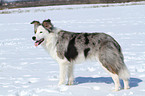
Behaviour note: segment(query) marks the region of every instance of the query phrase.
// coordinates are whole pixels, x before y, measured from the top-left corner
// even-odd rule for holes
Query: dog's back
[[[60,58],[64,58],[65,57],[70,61],[77,60],[75,59],[79,56],[77,55],[83,54],[83,57],[87,59],[95,57],[96,58],[104,45],[107,43],[112,43],[115,48],[117,53],[123,55],[121,54],[121,50],[120,46],[111,36],[104,33],[78,33],[68,32],[61,30],[58,34],[58,38],[56,46],[57,46],[57,53],[59,54]],[[111,45],[108,45],[108,47],[111,47]]]

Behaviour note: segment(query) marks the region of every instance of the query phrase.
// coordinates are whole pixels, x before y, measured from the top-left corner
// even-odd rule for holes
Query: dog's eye
[[[44,33],[42,31],[39,33]]]

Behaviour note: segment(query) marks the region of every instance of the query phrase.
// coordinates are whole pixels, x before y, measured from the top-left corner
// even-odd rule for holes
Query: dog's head
[[[53,29],[53,26],[50,19],[47,20],[44,20],[42,23],[42,24],[38,21],[34,21],[30,23],[33,24],[34,24],[34,30],[35,36],[32,37],[32,38],[35,42],[35,46],[37,46],[45,42],[46,38],[49,36],[49,32],[50,34]]]

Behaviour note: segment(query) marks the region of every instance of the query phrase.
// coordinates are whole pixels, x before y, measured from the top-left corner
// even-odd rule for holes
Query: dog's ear
[[[49,32],[51,32],[53,28],[53,26],[50,19],[46,20],[44,20],[42,24]]]
[[[34,30],[35,34],[37,32],[37,28],[40,24],[41,25],[39,21],[33,21],[29,24],[34,24]]]
[[[38,21],[33,21],[29,24],[40,25],[40,22]]]

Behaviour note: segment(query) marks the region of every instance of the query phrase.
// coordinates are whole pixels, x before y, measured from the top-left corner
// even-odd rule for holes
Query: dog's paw
[[[131,88],[128,86],[129,87],[125,87],[124,90],[127,90]]]
[[[69,86],[74,84],[74,82],[72,80],[71,82],[67,81],[69,82],[65,85],[69,85]]]
[[[64,81],[59,81],[58,86],[64,85]]]
[[[113,92],[121,91],[118,89],[114,89],[114,90],[111,91]]]
[[[120,87],[119,88],[115,88],[114,90],[111,91],[116,92],[122,90],[122,88]]]
[[[72,83],[67,83],[66,85],[70,86],[74,84]]]

